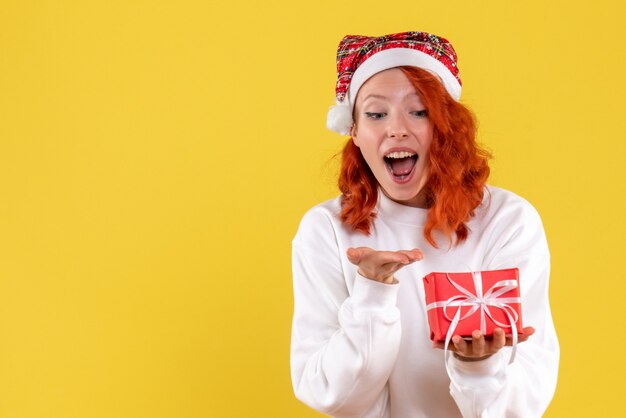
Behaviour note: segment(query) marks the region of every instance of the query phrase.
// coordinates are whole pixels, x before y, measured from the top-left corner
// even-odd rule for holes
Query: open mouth
[[[396,182],[403,182],[408,181],[416,165],[419,156],[415,152],[407,151],[396,151],[388,153],[383,157],[388,171]]]

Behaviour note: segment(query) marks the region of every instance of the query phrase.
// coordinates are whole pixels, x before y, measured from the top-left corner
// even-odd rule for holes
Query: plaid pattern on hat
[[[336,99],[342,102],[346,94],[354,73],[360,65],[373,55],[384,50],[396,48],[406,48],[420,51],[436,59],[443,64],[456,79],[460,86],[461,82],[456,62],[457,56],[451,44],[445,39],[436,35],[424,32],[405,32],[377,37],[371,37],[356,35],[348,35],[343,38],[339,45],[337,53],[337,68],[338,78],[336,86]]]

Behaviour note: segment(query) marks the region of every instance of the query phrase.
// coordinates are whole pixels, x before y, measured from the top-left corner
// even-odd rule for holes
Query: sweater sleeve
[[[492,251],[488,251],[484,270],[518,267],[520,272],[520,285],[522,304],[522,318],[524,326],[533,326],[537,331],[528,340],[518,345],[515,361],[508,365],[511,347],[506,347],[494,356],[479,362],[463,362],[451,356],[448,361],[456,384],[451,382],[451,393],[464,417],[538,417],[542,416],[553,396],[556,385],[559,357],[559,347],[549,307],[548,290],[550,259],[544,231],[539,216],[527,202],[522,208],[509,216],[510,222],[502,222],[502,228],[497,235]]]
[[[387,382],[396,359],[400,341],[400,315],[396,305],[398,286],[380,283],[349,272],[346,280],[341,261],[340,250],[329,214],[315,209],[304,216],[293,243],[294,314],[292,328],[291,353],[291,369],[293,386],[297,398],[316,410],[337,417],[387,417],[388,390]]]

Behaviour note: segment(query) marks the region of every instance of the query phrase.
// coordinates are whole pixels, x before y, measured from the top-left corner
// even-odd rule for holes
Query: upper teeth
[[[398,152],[392,152],[385,155],[386,158],[392,158],[397,159],[411,157],[417,154],[414,154],[416,153],[405,151],[400,151]]]

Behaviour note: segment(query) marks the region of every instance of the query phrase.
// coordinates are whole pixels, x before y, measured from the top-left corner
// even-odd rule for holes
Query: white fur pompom
[[[327,116],[327,122],[326,124],[327,128],[342,135],[349,135],[353,124],[351,108],[346,100],[342,102],[339,102],[335,105],[330,107]]]

